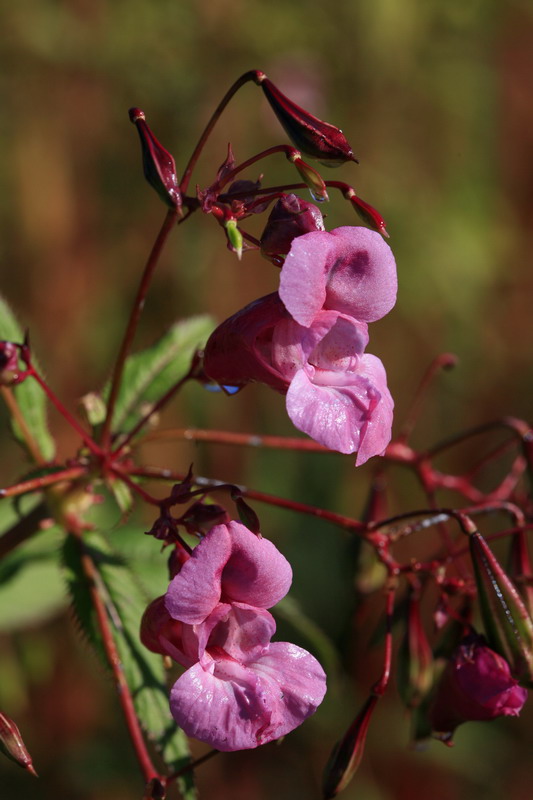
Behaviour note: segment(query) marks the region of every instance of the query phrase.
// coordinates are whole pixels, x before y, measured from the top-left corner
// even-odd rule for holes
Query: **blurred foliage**
[[[248,69],[261,68],[292,98],[344,129],[361,162],[330,174],[355,185],[359,195],[379,209],[387,221],[399,268],[400,292],[396,310],[371,328],[371,351],[384,359],[400,422],[420,376],[434,355],[455,351],[461,360],[455,371],[439,378],[413,441],[424,446],[467,426],[507,414],[526,418],[531,412],[532,273],[528,245],[533,212],[532,7],[526,0],[429,0],[341,0],[334,4],[273,0],[158,0],[22,0],[2,8],[0,162],[0,287],[30,335],[50,382],[70,407],[107,379],[142,267],[165,211],[142,177],[137,137],[127,118],[127,108],[137,104],[181,170],[210,112],[234,79]],[[42,779],[35,781],[7,762],[0,764],[2,798],[125,800],[140,797],[138,775],[111,687],[82,643],[77,645],[66,617],[51,617],[43,629],[29,622],[25,630],[0,639],[0,682],[4,711],[15,713]],[[199,789],[205,798],[317,798],[321,765],[380,670],[380,654],[363,652],[378,612],[354,613],[353,579],[354,543],[328,525],[256,504],[265,530],[294,563],[294,601],[338,649],[351,678],[332,676],[327,702],[284,746],[218,757],[198,772]],[[360,776],[342,797],[377,800],[527,797],[532,779],[526,732],[530,709],[518,720],[461,729],[453,752],[436,743],[424,754],[406,751],[407,727],[394,692],[378,711]],[[163,257],[143,315],[137,348],[150,346],[180,317],[207,312],[219,320],[277,285],[275,270],[252,254],[239,263],[227,250],[219,228],[210,218],[194,218],[175,233]],[[356,515],[362,512],[371,465],[355,472],[352,457],[263,452],[170,441],[143,447],[144,461],[182,470],[193,460],[197,472]],[[281,398],[256,385],[233,398],[208,395],[198,386],[189,387],[164,415],[162,423],[292,435]],[[286,138],[259,91],[250,84],[239,93],[220,122],[192,181],[207,182],[223,159],[229,139],[239,160]],[[2,411],[2,485],[29,468],[8,433]],[[136,540],[118,528],[119,512],[109,532],[133,554],[155,544],[139,533],[150,519],[136,520]],[[391,513],[418,505],[420,499],[408,477],[399,474]],[[329,227],[356,223],[350,206],[334,196],[327,210]],[[53,413],[51,423],[61,458],[71,453],[78,441]],[[264,166],[275,183],[294,179],[284,158]],[[480,445],[476,440],[446,462],[458,472]],[[155,596],[164,584],[165,560],[153,546],[153,562],[160,560]],[[46,548],[31,555],[35,571],[48,565]],[[295,638],[293,625],[280,618],[278,635]]]

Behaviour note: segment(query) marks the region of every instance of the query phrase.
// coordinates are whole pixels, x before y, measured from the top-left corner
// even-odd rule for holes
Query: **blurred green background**
[[[508,414],[530,418],[533,274],[528,255],[533,206],[533,6],[526,0],[402,0],[340,0],[335,4],[272,0],[157,0],[24,0],[3,7],[0,49],[0,226],[0,288],[26,326],[51,384],[72,409],[85,392],[101,387],[109,373],[143,264],[165,211],[143,179],[137,136],[126,115],[129,106],[140,105],[159,139],[174,153],[180,172],[215,104],[240,73],[260,67],[293,99],[344,130],[361,162],[322,175],[350,183],[385,216],[398,265],[400,290],[395,311],[371,327],[370,351],[384,360],[400,423],[423,371],[437,354],[448,350],[460,356],[457,369],[438,378],[413,441],[422,447],[466,427]],[[5,633],[0,639],[0,706],[18,719],[42,778],[37,783],[6,761],[0,763],[1,799],[127,800],[140,797],[140,782],[110,683],[60,608],[58,571],[41,577],[50,603],[15,631],[8,631],[11,606],[3,611]],[[294,598],[333,641],[344,669],[332,679],[330,697],[314,718],[281,746],[216,758],[199,771],[198,781],[203,798],[316,798],[323,762],[380,671],[380,651],[364,655],[365,632],[371,630],[375,609],[353,618],[353,544],[332,527],[257,506],[265,530],[295,564]],[[342,797],[375,800],[531,797],[531,710],[517,720],[460,729],[454,751],[434,742],[424,754],[407,750],[408,726],[393,688],[390,699],[378,710],[361,773]],[[136,345],[148,345],[176,319],[206,310],[219,320],[276,286],[275,269],[255,254],[238,261],[229,253],[215,221],[197,216],[174,233],[153,282]],[[143,460],[182,470],[193,460],[197,472],[359,516],[363,506],[372,465],[354,471],[352,457],[261,452],[172,442],[144,447]],[[280,397],[255,385],[235,398],[208,395],[191,386],[164,415],[165,424],[293,435]],[[250,84],[241,90],[216,128],[192,181],[205,185],[224,158],[229,140],[239,161],[286,138],[258,89]],[[28,467],[7,434],[2,435],[1,485],[10,483]],[[418,506],[422,499],[409,480],[400,475],[389,513]],[[248,176],[264,170],[270,184],[297,180],[284,159],[271,159]],[[358,224],[348,204],[332,195],[326,225]],[[50,421],[63,459],[74,452],[76,438],[53,413]],[[282,619],[279,634],[313,646]],[[164,582],[164,560],[154,553],[154,569]],[[463,464],[451,455],[445,466],[460,473]],[[136,547],[121,533],[124,550]]]

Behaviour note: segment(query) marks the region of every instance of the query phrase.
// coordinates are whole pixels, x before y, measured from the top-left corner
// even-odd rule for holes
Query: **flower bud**
[[[412,708],[419,705],[431,687],[433,678],[433,660],[432,651],[426,636],[421,619],[419,598],[415,593],[411,593],[408,602],[406,632],[400,648],[398,659],[398,688],[403,701],[407,707]]]
[[[33,766],[31,757],[25,745],[18,727],[14,721],[6,715],[0,712],[0,749],[6,756],[37,777],[37,774]]]
[[[323,800],[329,800],[334,797],[348,785],[358,768],[363,756],[369,724],[378,699],[377,695],[371,695],[367,700],[341,741],[336,744],[325,769],[323,781]]]
[[[527,690],[519,686],[517,681],[512,677],[509,665],[505,659],[486,645],[483,637],[473,634],[465,639],[454,652],[445,669],[437,689],[435,698],[429,713],[430,721],[433,729],[445,743],[450,743],[453,733],[459,724],[469,721],[488,721],[500,716],[518,716],[527,698]]]
[[[294,165],[298,171],[302,179],[308,187],[314,200],[318,202],[323,202],[329,200],[325,182],[317,171],[301,159],[300,153],[293,150],[287,157]]]
[[[351,147],[340,129],[326,122],[320,120],[303,109],[283,94],[262,72],[258,71],[256,75],[256,81],[260,86],[283,128],[295,146],[308,156],[318,159],[321,163],[327,166],[338,166],[348,161],[357,161]]]
[[[166,655],[168,651],[160,637],[164,637],[181,649],[181,639],[182,623],[172,618],[167,610],[165,606],[165,596],[160,596],[150,603],[146,609],[141,620],[140,637],[142,644],[148,649],[153,652]]]
[[[239,260],[242,258],[243,246],[243,237],[238,227],[236,219],[230,218],[224,224],[229,247],[237,256]]]
[[[129,113],[130,120],[136,127],[140,138],[142,153],[144,174],[147,181],[155,190],[166,204],[172,208],[180,209],[182,204],[181,195],[173,156],[162,146],[153,134],[146,122],[144,112],[137,108],[130,108]]]
[[[385,221],[378,211],[369,204],[364,201],[356,195],[353,189],[349,189],[345,194],[346,199],[350,200],[356,212],[363,222],[386,238],[390,238],[386,230],[386,225]]]
[[[19,349],[17,345],[9,341],[0,341],[0,385],[9,386],[17,382],[21,371],[18,364],[19,356]]]
[[[511,666],[512,673],[522,680],[533,681],[533,622],[516,588],[499,563],[479,531],[473,530],[469,535],[470,550],[478,591],[481,613],[489,645],[504,656]]]
[[[312,231],[325,231],[322,214],[317,207],[293,194],[288,194],[281,197],[274,206],[269,216],[267,223],[260,240],[262,252],[266,255],[284,255],[288,253],[294,238]]]

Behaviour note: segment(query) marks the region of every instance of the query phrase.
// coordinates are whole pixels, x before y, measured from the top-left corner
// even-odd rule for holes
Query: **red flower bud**
[[[298,171],[302,179],[308,187],[312,196],[317,202],[321,202],[329,200],[326,185],[320,174],[312,167],[302,160],[300,153],[296,150],[289,148],[293,152],[287,153],[287,157],[294,165]]]
[[[324,800],[330,800],[346,787],[353,777],[358,768],[363,756],[369,724],[376,705],[379,698],[375,695],[371,695],[367,700],[341,741],[336,744],[325,769],[323,783],[323,794]]]
[[[11,718],[0,712],[0,749],[9,758],[17,763],[23,768],[29,771],[32,775],[38,776],[33,766],[31,757],[25,745],[17,725]]]
[[[418,595],[412,592],[408,600],[406,629],[398,657],[398,688],[402,699],[408,708],[413,708],[419,705],[431,687],[433,678],[433,655],[422,622]]]
[[[274,206],[268,219],[267,224],[260,240],[262,252],[267,255],[284,255],[288,253],[294,238],[312,231],[325,231],[323,218],[319,208],[293,194],[281,196]]]
[[[344,196],[350,200],[356,212],[363,222],[386,238],[390,237],[386,230],[386,222],[377,210],[357,196],[352,188]]]
[[[350,160],[357,162],[351,147],[340,129],[326,122],[322,121],[303,109],[283,94],[262,72],[258,71],[256,75],[256,83],[261,86],[267,99],[287,134],[295,146],[308,156],[318,159],[321,163],[327,166],[338,166]]]
[[[438,687],[434,702],[429,714],[432,727],[444,742],[449,743],[457,726],[468,721],[488,721],[500,716],[518,716],[527,698],[527,690],[519,686],[517,681],[512,677],[509,665],[504,658],[484,644],[483,637],[473,634],[465,639],[454,652],[444,671]]]
[[[167,205],[180,210],[182,203],[181,195],[173,156],[162,146],[153,134],[146,122],[144,112],[137,108],[130,108],[129,113],[130,120],[136,126],[140,139],[142,151],[144,175],[149,184],[153,187]]]
[[[169,652],[160,637],[167,639],[179,649],[181,649],[181,637],[182,623],[172,618],[165,607],[165,596],[160,596],[150,603],[146,609],[141,620],[140,637],[142,644],[148,649],[153,652],[165,655]]]

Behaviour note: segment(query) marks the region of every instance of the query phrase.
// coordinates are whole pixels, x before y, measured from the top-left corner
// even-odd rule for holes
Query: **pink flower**
[[[455,728],[460,724],[469,721],[487,721],[500,716],[518,716],[527,698],[527,690],[519,686],[518,681],[512,677],[509,665],[505,659],[484,644],[484,639],[476,634],[466,638],[456,650],[448,663],[441,679],[433,705],[430,711],[430,719],[434,730],[440,732],[444,741],[449,741]]]
[[[363,353],[368,340],[367,324],[337,310],[318,310],[308,328],[297,323],[286,310],[278,295],[274,293],[254,302],[224,322],[210,337],[205,350],[204,368],[207,375],[220,384],[241,386],[250,381],[260,381],[285,394],[287,411],[294,425],[328,448],[345,453],[358,452],[356,464],[360,465],[372,456],[383,452],[391,437],[393,402],[387,387],[385,371],[379,358]],[[306,239],[307,234],[294,241]]]
[[[203,622],[219,603],[242,602],[261,608],[269,608],[275,605],[288,591],[292,581],[292,571],[288,562],[269,540],[256,536],[239,522],[232,521],[227,524],[215,526],[194,549],[191,556],[183,565],[170,584],[166,597],[166,607],[172,617],[185,623],[194,625]]]
[[[204,623],[193,628],[198,637],[197,661],[175,683],[170,696],[171,711],[176,722],[188,734],[222,751],[249,749],[279,738],[298,726],[314,712],[323,699],[326,688],[325,674],[316,659],[300,647],[286,642],[271,643],[270,639],[275,631],[275,622],[268,611],[238,603],[226,604],[218,604]]]
[[[310,326],[321,310],[334,310],[366,322],[378,320],[390,311],[396,301],[397,283],[395,260],[391,250],[379,234],[366,228],[348,226],[335,229],[330,232],[320,231],[307,233],[294,239],[281,272],[279,294],[288,311],[297,322],[304,326]]]
[[[300,647],[289,643],[270,643],[276,627],[273,617],[266,609],[280,600],[290,588],[292,573],[288,563],[271,542],[252,533],[239,522],[214,527],[196,547],[170,585],[163,604],[160,597],[147,608],[141,626],[141,639],[149,649],[169,655],[187,669],[171,690],[170,705],[174,719],[185,733],[224,751],[254,748],[284,735],[299,725],[314,712],[322,700],[326,689],[325,673],[316,659]]]

